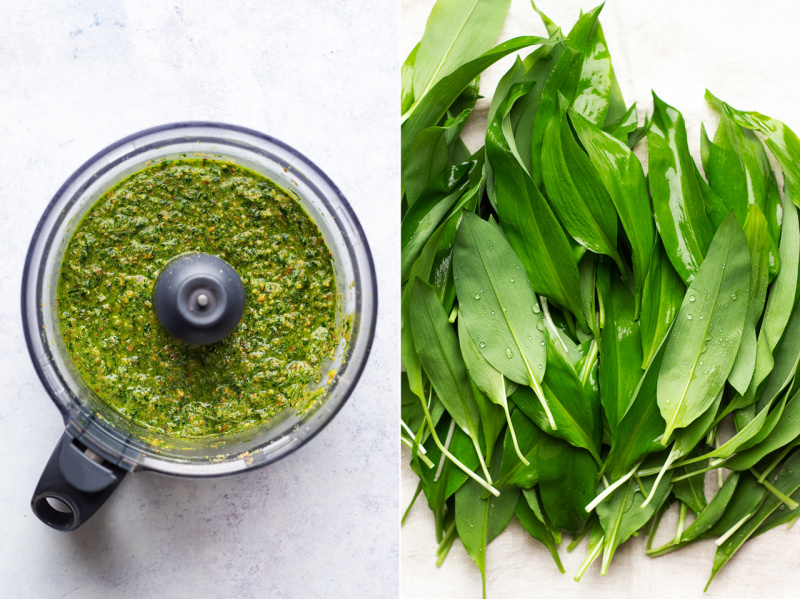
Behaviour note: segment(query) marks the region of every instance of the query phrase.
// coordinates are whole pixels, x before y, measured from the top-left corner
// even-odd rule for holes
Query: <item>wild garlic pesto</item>
[[[315,224],[291,195],[264,177],[234,164],[208,160],[181,160],[153,166],[134,174],[104,195],[79,224],[64,255],[58,289],[58,306],[61,329],[69,354],[85,381],[103,401],[128,418],[144,426],[177,437],[209,436],[244,430],[307,398],[306,387],[318,373],[322,361],[333,352],[338,338],[334,330],[337,297],[330,252]],[[152,295],[159,272],[170,260],[185,252],[203,252],[221,257],[240,274],[247,293],[245,311],[237,329],[223,340],[208,346],[187,345],[166,333],[152,307]]]

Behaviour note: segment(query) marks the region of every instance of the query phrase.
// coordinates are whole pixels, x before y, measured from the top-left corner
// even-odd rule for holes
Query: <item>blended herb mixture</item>
[[[65,252],[58,290],[60,323],[66,346],[83,379],[103,401],[136,423],[175,437],[200,437],[240,431],[264,421],[286,407],[300,405],[309,398],[305,387],[318,375],[321,362],[333,352],[338,338],[334,330],[337,297],[330,252],[314,222],[288,193],[264,177],[234,164],[207,160],[182,160],[159,164],[132,175],[102,197],[80,223]],[[177,340],[163,329],[153,309],[152,296],[158,274],[171,259],[188,252],[203,252],[223,258],[241,275],[246,291],[246,307],[238,328],[222,341],[206,346],[192,346]]]

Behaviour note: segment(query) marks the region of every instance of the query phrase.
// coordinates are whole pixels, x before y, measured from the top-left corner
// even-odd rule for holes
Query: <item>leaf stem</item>
[[[586,512],[590,512],[616,489],[633,476],[641,462],[639,462],[627,473],[608,487],[602,492],[591,502],[585,507]]]
[[[673,542],[676,544],[680,542],[680,539],[684,528],[687,512],[687,506],[684,502],[680,502],[679,514],[675,537]]]
[[[417,454],[418,459],[431,469],[436,465],[422,452],[418,451]],[[402,444],[406,445],[408,447],[413,451],[415,444],[407,439],[401,435],[400,439]],[[415,445],[419,450],[423,450],[425,448],[421,445]]]
[[[749,513],[746,515],[715,541],[715,544],[719,547],[733,535],[752,515],[752,513]]]
[[[602,536],[595,547],[591,550],[582,564],[576,573],[573,579],[579,583],[583,575],[600,554],[604,546],[604,536]]]
[[[483,479],[477,475],[453,455],[444,447],[438,437],[429,412],[425,402],[421,400],[422,407],[431,432],[431,435],[435,443],[442,453],[448,457],[457,467],[496,497],[500,495],[499,491],[492,486]]]
[[[647,497],[640,507],[644,508],[651,502],[654,497],[659,484],[663,476],[670,466],[681,454],[681,452],[675,448],[674,444],[658,475]]]
[[[412,499],[404,513],[401,519],[401,526],[403,525],[423,488],[421,480],[417,486],[415,493]]]
[[[592,525],[592,521],[588,520],[583,530],[573,540],[567,547],[567,552],[572,552],[586,535],[591,531]]]
[[[788,507],[793,510],[800,507],[798,503],[775,487],[767,480],[761,480],[762,476],[758,472],[751,468],[750,472],[759,479],[760,484],[764,486],[769,491],[777,498]]]
[[[509,431],[516,454],[522,463],[526,466],[530,466],[530,462],[525,457],[520,450],[513,425],[511,419],[508,407],[508,402],[506,398],[502,405],[503,409],[504,409]],[[504,397],[506,397],[505,376],[501,374],[501,380],[503,388],[502,392]]]
[[[456,537],[456,525],[455,518],[448,528],[437,550],[437,559],[436,563],[437,567],[441,566],[448,554]]]
[[[440,458],[434,478],[434,482],[437,482],[441,475],[445,461],[445,455],[443,452]],[[450,445],[455,426],[455,421],[451,419],[450,425],[448,431],[445,441],[445,448],[448,449]]]

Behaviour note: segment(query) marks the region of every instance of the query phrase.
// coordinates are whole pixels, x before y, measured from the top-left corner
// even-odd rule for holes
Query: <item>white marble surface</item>
[[[651,88],[665,101],[680,109],[686,118],[690,148],[699,164],[699,136],[701,120],[712,136],[718,120],[702,98],[706,88],[738,108],[762,112],[786,122],[795,132],[800,132],[800,80],[797,76],[797,24],[800,20],[800,5],[785,0],[756,3],[734,0],[608,0],[600,17],[625,101],[637,103],[641,123],[652,110]],[[560,575],[546,550],[515,522],[487,549],[487,589],[489,598],[556,597],[628,598],[741,597],[797,597],[796,573],[800,566],[800,532],[796,526],[787,532],[783,526],[747,543],[719,574],[705,595],[701,593],[711,569],[715,547],[712,541],[701,542],[664,557],[649,559],[644,554],[645,541],[635,538],[617,551],[607,577],[599,576],[597,562],[578,584],[571,580],[587,553],[585,541],[571,554],[560,552],[567,574]],[[441,569],[436,567],[436,547],[433,518],[422,496],[401,531],[401,597],[411,599],[480,598],[481,579],[477,569],[457,540]],[[509,56],[481,77],[481,100],[466,127],[467,144],[475,150],[483,144],[487,108],[497,82],[514,61]],[[401,59],[405,58],[421,36],[434,0],[401,0]],[[499,41],[519,35],[546,35],[528,0],[512,0],[510,13]],[[596,3],[587,0],[536,0],[536,5],[567,32],[581,12],[593,8]],[[415,491],[417,478],[407,465],[411,454],[404,448],[401,478],[401,508],[405,510]],[[657,543],[665,544],[676,523],[674,515],[665,517]],[[636,152],[645,158],[645,143]]]
[[[399,71],[397,60],[397,5],[392,2],[294,0],[189,2],[78,0],[63,2],[4,0],[0,34],[0,296],[6,299],[0,306],[0,509],[0,597],[13,598],[391,597],[397,595],[398,573],[396,408],[398,404],[397,341],[399,305],[396,292],[399,229],[394,209],[399,186],[396,124]],[[181,480],[144,474],[129,475],[103,510],[74,534],[51,531],[34,517],[28,506],[36,481],[63,428],[59,415],[42,388],[29,361],[20,326],[19,299],[21,273],[28,242],[43,208],[64,180],[92,154],[124,135],[158,124],[193,119],[225,121],[264,131],[298,148],[331,177],[354,207],[366,231],[378,268],[380,305],[378,331],[369,364],[354,395],[332,423],[308,445],[278,463],[253,473],[211,481]]]

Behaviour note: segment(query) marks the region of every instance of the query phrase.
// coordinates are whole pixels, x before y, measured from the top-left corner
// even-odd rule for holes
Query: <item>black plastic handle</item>
[[[40,520],[54,529],[65,531],[75,530],[98,510],[118,486],[127,471],[106,461],[95,452],[79,443],[70,433],[65,432],[52,454],[41,476],[33,496],[31,504],[33,511]]]

